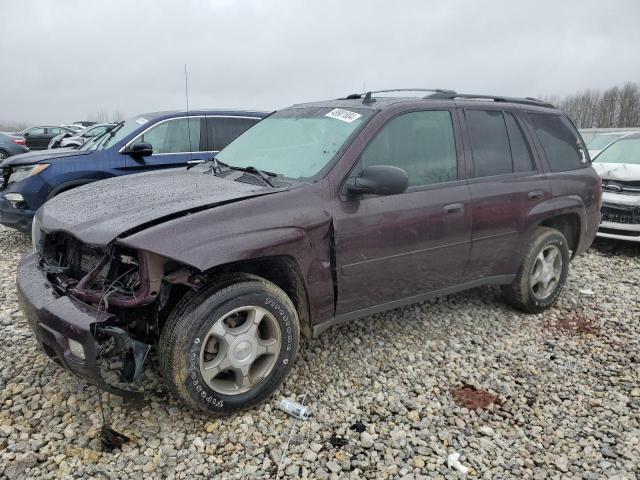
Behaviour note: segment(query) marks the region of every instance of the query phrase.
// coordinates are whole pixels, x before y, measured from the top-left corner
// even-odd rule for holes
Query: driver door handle
[[[464,204],[462,203],[454,203],[452,204],[444,205],[443,210],[445,214],[456,214],[462,212],[464,208]]]
[[[532,201],[542,200],[544,196],[544,192],[541,190],[535,190],[537,191],[532,191],[528,193],[528,199]]]
[[[195,160],[190,160],[186,162],[188,166],[189,165],[195,165],[206,162],[202,159],[193,159]]]

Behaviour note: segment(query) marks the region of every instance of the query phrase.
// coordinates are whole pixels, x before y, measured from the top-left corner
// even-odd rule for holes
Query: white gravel
[[[573,263],[570,278],[558,304],[546,314],[529,316],[511,310],[501,302],[499,288],[482,288],[375,316],[329,330],[318,339],[303,342],[295,368],[282,389],[266,404],[230,419],[212,419],[186,408],[160,391],[141,404],[127,404],[117,397],[103,394],[113,427],[134,439],[119,451],[102,453],[97,437],[100,424],[97,391],[50,362],[39,350],[17,305],[14,283],[16,262],[30,244],[24,235],[0,227],[0,405],[0,476],[11,478],[195,478],[274,478],[293,425],[298,424],[282,465],[281,478],[461,478],[465,476],[447,465],[448,456],[458,451],[460,464],[469,468],[468,477],[497,478],[639,478],[640,462],[640,246],[601,242]],[[500,403],[475,412],[456,404],[450,391],[467,383],[498,395]],[[302,398],[303,394],[314,416],[309,422],[296,421],[275,408],[281,396]],[[588,333],[576,331],[575,319],[587,321]],[[349,428],[359,421],[367,427],[362,433]],[[347,440],[343,447],[331,445],[341,439]]]

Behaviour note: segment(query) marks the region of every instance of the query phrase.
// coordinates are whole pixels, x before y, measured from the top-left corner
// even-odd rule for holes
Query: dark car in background
[[[26,143],[24,137],[9,134],[0,132],[0,162],[12,156],[22,154],[28,152],[30,148],[26,147]]]
[[[158,169],[166,169],[205,161],[266,115],[264,112],[246,111],[202,110],[185,112],[176,111],[150,113],[131,118],[116,125],[111,131],[91,140],[78,150],[58,149],[25,154],[7,159],[0,166],[3,182],[0,188],[0,223],[29,233],[32,218],[35,212],[44,202],[60,193],[85,184],[112,177]],[[171,190],[167,190],[166,193],[170,199]]]
[[[51,139],[65,132],[75,135],[74,130],[60,126],[34,126],[15,134],[25,138],[26,146],[31,150],[42,150],[47,149]]]
[[[214,158],[194,167],[111,179],[55,197],[39,210],[33,223],[34,252],[23,258],[18,268],[18,290],[27,319],[43,351],[63,367],[99,386],[123,393],[101,374],[107,344],[133,345],[119,352],[124,380],[139,378],[148,349],[157,348],[163,377],[173,394],[191,406],[218,415],[234,413],[263,401],[276,390],[291,369],[297,353],[300,332],[309,337],[331,326],[408,304],[488,284],[501,285],[507,303],[527,313],[540,313],[555,303],[567,279],[570,259],[586,250],[593,241],[600,220],[601,182],[591,165],[581,136],[566,115],[542,101],[458,94],[451,91],[433,91],[424,98],[381,98],[369,93],[330,101],[298,105],[278,111],[248,130]]]
[[[48,146],[49,149],[56,148],[79,148],[94,137],[97,137],[110,130],[117,124],[114,123],[107,123],[103,124],[98,124],[87,127],[75,134],[72,134],[68,132],[63,133],[53,138],[50,142]]]

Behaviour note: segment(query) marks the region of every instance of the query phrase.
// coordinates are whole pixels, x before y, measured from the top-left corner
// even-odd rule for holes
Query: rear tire
[[[222,277],[200,291],[187,294],[175,307],[167,320],[160,337],[159,348],[160,364],[164,379],[172,393],[192,407],[220,416],[228,415],[255,405],[267,399],[279,386],[292,368],[299,341],[299,323],[296,310],[290,299],[279,287],[257,276],[245,274],[229,274]]]
[[[545,227],[540,227],[535,231],[526,248],[523,262],[515,279],[511,284],[502,287],[504,298],[507,303],[515,308],[528,313],[539,313],[547,309],[555,303],[566,281],[570,259],[570,253],[566,238],[557,230]]]

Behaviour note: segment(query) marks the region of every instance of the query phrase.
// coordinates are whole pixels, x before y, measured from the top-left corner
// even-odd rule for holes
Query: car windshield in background
[[[617,139],[623,136],[625,134],[603,134],[595,136],[586,147],[590,150],[600,150],[604,148],[612,142]]]
[[[103,150],[112,146],[148,122],[148,120],[142,117],[136,117],[127,120],[119,124],[106,134],[99,137],[92,142],[89,142],[80,149],[84,150]]]
[[[258,169],[273,172],[288,178],[309,179],[315,176],[332,161],[336,154],[352,135],[373,115],[374,111],[367,109],[349,109],[317,107],[293,108],[274,113],[245,132],[217,155],[219,160],[231,166],[242,167],[254,167]]]
[[[640,165],[640,137],[632,137],[619,140],[601,152],[594,160],[595,163],[623,163]]]

